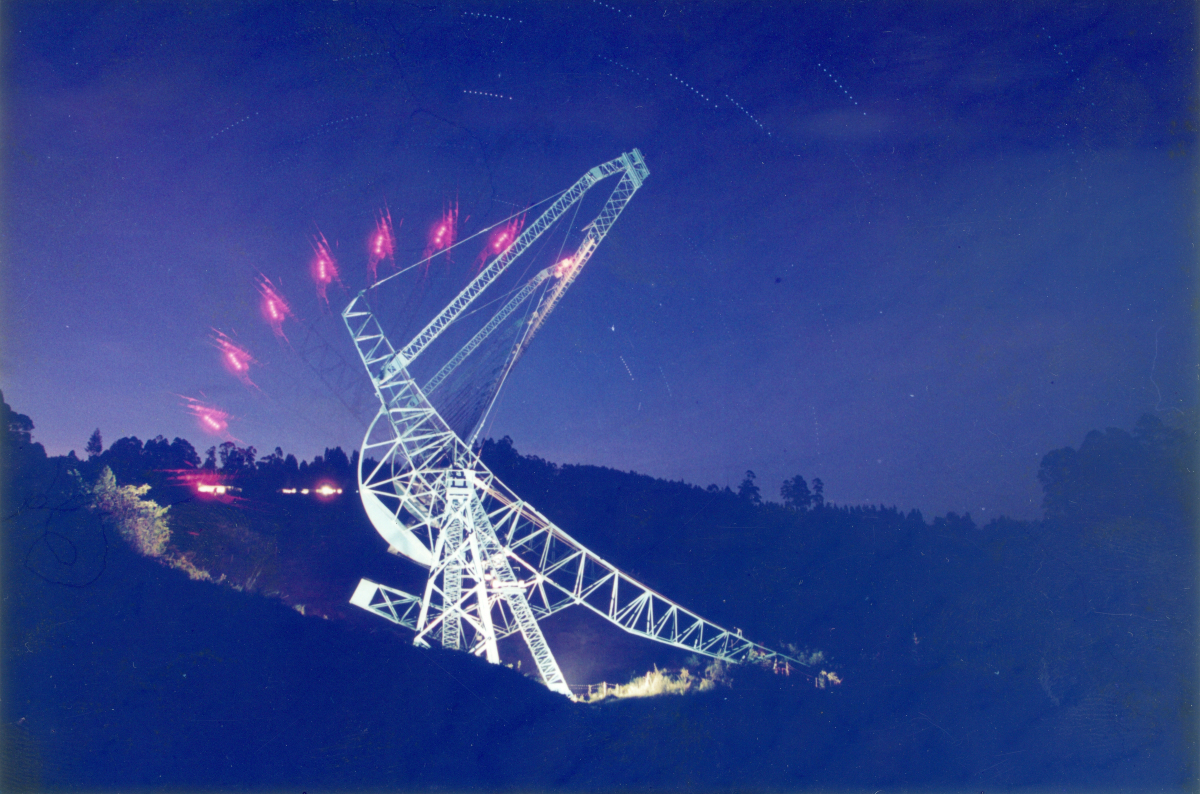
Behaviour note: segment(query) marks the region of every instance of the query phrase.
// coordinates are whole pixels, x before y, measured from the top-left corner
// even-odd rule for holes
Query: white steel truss
[[[359,460],[359,490],[367,515],[393,551],[429,569],[424,593],[418,597],[363,578],[350,602],[415,632],[419,646],[436,642],[499,662],[498,641],[520,632],[547,687],[570,697],[570,691],[538,622],[569,606],[584,606],[632,634],[733,663],[752,661],[802,663],[711,623],[627,575],[579,543],[507,488],[443,419],[427,398],[454,368],[539,285],[554,279],[507,363],[510,367],[578,274],[649,172],[637,149],[591,170],[562,195],[398,354],[360,293],[342,314],[382,406],[365,436]],[[597,182],[620,172],[619,184],[596,219],[586,226],[584,240],[571,256],[540,272],[421,389],[409,374],[408,366],[514,259]]]

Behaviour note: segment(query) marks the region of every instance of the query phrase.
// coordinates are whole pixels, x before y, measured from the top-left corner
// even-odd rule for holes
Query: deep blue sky
[[[519,450],[562,462],[594,463],[702,484],[734,485],[752,468],[770,498],[786,476],[822,477],[832,501],[1034,517],[1041,511],[1036,471],[1042,455],[1106,426],[1130,426],[1141,413],[1194,410],[1197,398],[1195,22],[1190,4],[781,3],[327,4],[5,4],[4,297],[0,385],[13,408],[31,415],[49,452],[80,451],[96,426],[106,439],[182,435],[202,449],[222,439],[204,435],[181,398],[205,399],[231,413],[229,432],[243,443],[311,456],[334,444],[356,449],[373,398],[359,370],[325,369],[324,384],[309,364],[356,359],[340,319],[320,306],[306,272],[317,228],[333,243],[350,289],[365,285],[365,239],[384,201],[399,222],[399,260],[418,259],[429,224],[456,197],[468,232],[566,187],[590,167],[639,146],[652,174],[510,379],[488,434],[512,436]],[[260,272],[281,285],[300,319],[321,335],[305,344],[302,324],[284,326],[296,350],[279,344],[259,315],[254,283]],[[253,391],[226,373],[208,339],[213,328],[235,336],[258,360]],[[350,293],[331,291],[335,311]]]

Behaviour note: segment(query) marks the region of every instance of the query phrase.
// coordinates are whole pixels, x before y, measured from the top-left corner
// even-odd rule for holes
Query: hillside
[[[801,510],[598,467],[556,465],[517,453],[509,441],[488,442],[483,456],[501,478],[574,536],[664,593],[765,643],[786,642],[824,654],[844,685],[816,691],[806,679],[735,670],[731,686],[700,694],[584,705],[569,703],[517,672],[457,653],[413,648],[402,630],[342,605],[358,575],[396,582],[415,573],[389,554],[355,508],[353,494],[312,508],[247,487],[240,502],[201,502],[161,482],[147,494],[167,505],[173,544],[227,582],[198,581],[136,553],[87,503],[88,462],[47,458],[32,438],[32,422],[4,406],[4,735],[6,787],[594,789],[629,788],[985,787],[1058,784],[1185,788],[1194,782],[1194,484],[1185,471],[1194,459],[1194,436],[1143,420],[1132,434],[1112,430],[1089,436],[1078,449],[1052,452],[1043,467],[1048,519],[1038,522],[993,521],[982,528],[957,515],[932,520],[888,508],[819,507]],[[613,637],[592,622],[548,624],[565,657],[611,652]],[[643,660],[618,654],[592,671],[632,676],[656,659],[653,645]]]

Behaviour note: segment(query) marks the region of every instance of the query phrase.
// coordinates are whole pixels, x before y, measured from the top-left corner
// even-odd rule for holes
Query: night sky
[[[420,259],[430,226],[457,200],[464,236],[567,187],[591,167],[638,146],[652,173],[508,381],[484,435],[511,436],[522,453],[734,488],[750,468],[770,499],[786,476],[821,477],[830,501],[1030,518],[1041,514],[1037,466],[1048,450],[1079,443],[1089,430],[1194,411],[1200,367],[1195,320],[1196,30],[1191,4],[785,3],[589,3],[5,4],[2,389],[13,409],[30,415],[49,454],[82,453],[89,434],[186,437],[200,450],[227,439],[310,458],[331,445],[356,450],[375,401],[337,312],[367,281],[366,240],[385,205],[397,224],[397,264]],[[323,306],[308,273],[314,234],[328,239],[343,276]],[[295,311],[280,342],[260,314],[258,278],[274,282]],[[226,372],[210,337],[219,330],[252,354],[251,387]],[[191,398],[229,413],[226,434],[207,435],[187,406]],[[403,299],[378,311],[401,313]]]

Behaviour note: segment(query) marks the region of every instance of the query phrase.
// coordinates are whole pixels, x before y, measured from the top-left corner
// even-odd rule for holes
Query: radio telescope
[[[582,545],[506,487],[482,462],[472,448],[506,376],[650,173],[639,150],[635,149],[590,170],[552,202],[535,221],[511,238],[457,296],[400,349],[392,345],[370,304],[371,293],[393,275],[360,292],[341,313],[382,406],[365,435],[359,460],[359,493],[369,519],[393,552],[429,570],[423,594],[412,594],[362,578],[350,602],[415,632],[414,644],[427,647],[433,642],[500,662],[499,640],[520,633],[547,688],[568,696],[572,695],[539,622],[572,605],[589,609],[632,634],[726,662],[800,662],[713,624],[630,577]],[[562,247],[570,252],[484,305],[501,307],[420,386],[412,374],[414,362],[451,328],[479,312],[467,309],[574,206],[577,220],[580,202],[593,186],[617,176],[617,184],[596,217],[581,228],[581,240]]]

